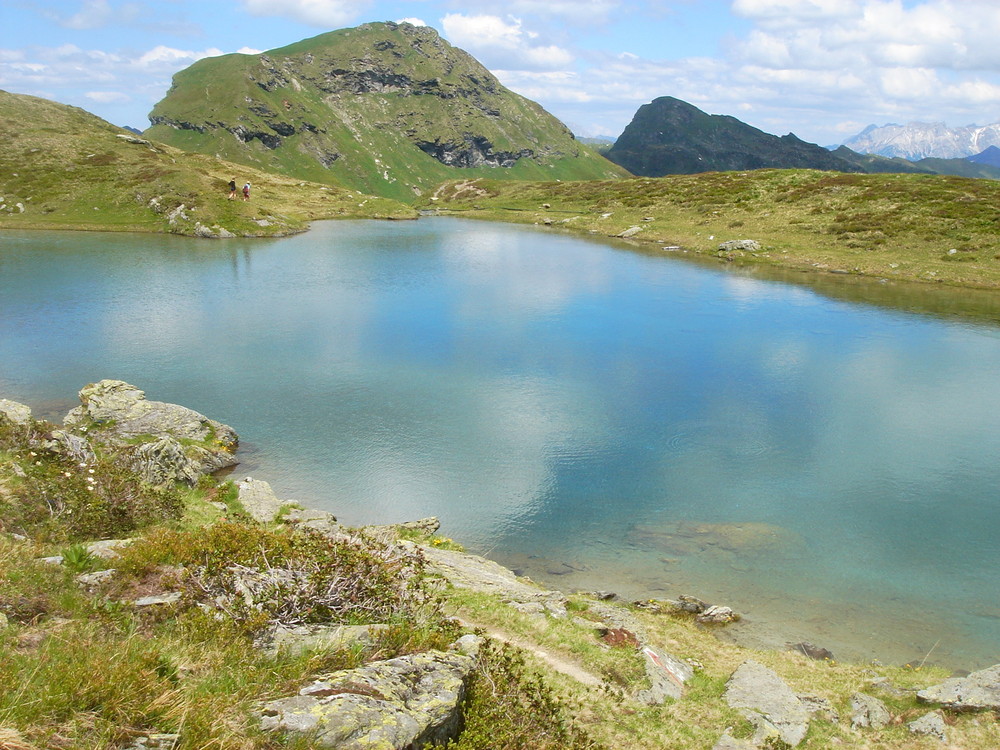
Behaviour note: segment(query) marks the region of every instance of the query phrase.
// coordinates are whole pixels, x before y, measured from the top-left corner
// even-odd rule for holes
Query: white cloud
[[[331,28],[343,26],[361,15],[371,4],[370,0],[281,0],[277,3],[273,0],[242,0],[244,6],[252,15],[285,17],[312,26]]]
[[[201,51],[182,50],[159,45],[141,56],[133,62],[140,67],[146,67],[169,68],[173,70],[178,70],[202,58],[223,55],[222,49],[211,48]]]
[[[442,20],[442,27],[445,35],[453,44],[470,52],[489,67],[516,70],[554,70],[570,66],[574,61],[574,55],[560,46],[537,44],[538,34],[524,28],[521,19],[510,16],[505,19],[492,15],[478,15],[448,14]]]
[[[84,94],[90,100],[103,104],[128,102],[132,100],[126,93],[115,91],[91,91]]]
[[[419,18],[411,17],[398,19],[397,23],[408,23],[414,26],[422,27],[428,25],[425,21]]]

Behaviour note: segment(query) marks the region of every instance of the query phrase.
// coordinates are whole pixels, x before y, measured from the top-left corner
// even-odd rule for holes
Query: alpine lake
[[[278,240],[198,240],[167,236],[66,232],[0,232],[0,396],[30,404],[37,416],[61,421],[82,385],[105,378],[123,379],[145,390],[149,399],[180,403],[234,427],[242,438],[236,475],[268,480],[280,498],[331,511],[346,524],[391,523],[438,515],[445,535],[546,585],[563,590],[611,590],[630,600],[689,594],[736,609],[745,619],[723,632],[748,645],[782,648],[802,640],[832,650],[838,659],[940,664],[970,670],[1000,662],[1000,294],[689,262],[676,253],[572,236],[547,229],[428,217],[416,222],[321,222],[306,234]]]

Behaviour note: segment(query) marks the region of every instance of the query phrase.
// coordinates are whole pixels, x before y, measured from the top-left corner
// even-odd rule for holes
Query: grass
[[[887,279],[993,289],[1000,288],[1000,186],[994,181],[933,175],[899,174],[845,174],[805,170],[759,170],[609,181],[520,183],[481,180],[450,182],[423,203],[440,211],[485,219],[547,225],[575,232],[614,238],[638,226],[630,241],[656,251],[754,266],[814,272],[830,272]],[[763,245],[760,253],[719,253],[720,242],[751,238]]]
[[[278,236],[305,230],[311,220],[338,218],[415,218],[415,211],[395,201],[364,195],[352,190],[269,174],[261,169],[225,162],[211,155],[195,154],[150,141],[135,142],[134,136],[82,110],[41,99],[0,91],[0,135],[5,143],[0,162],[0,229],[74,229],[173,233],[191,235],[207,230],[218,236],[220,228],[239,236]],[[252,182],[252,201],[228,201],[228,181],[235,176],[238,183]]]
[[[255,715],[262,701],[293,694],[317,674],[447,645],[462,631],[449,614],[532,646],[527,652],[489,643],[468,692],[466,730],[451,750],[583,749],[668,747],[683,750],[711,747],[728,727],[738,736],[750,736],[750,725],[721,699],[730,674],[749,657],[775,669],[797,693],[826,697],[840,714],[840,722],[815,717],[802,747],[820,749],[842,746],[895,750],[939,747],[938,741],[912,736],[904,724],[928,711],[909,693],[888,697],[875,692],[870,680],[884,676],[899,688],[916,689],[941,681],[948,673],[920,665],[904,668],[810,660],[798,652],[754,651],[722,642],[687,616],[666,608],[631,608],[653,646],[687,660],[697,669],[683,700],[647,708],[628,697],[647,686],[640,655],[632,645],[611,646],[601,641],[590,598],[571,596],[568,619],[523,614],[491,595],[440,587],[440,582],[423,575],[421,555],[360,534],[336,540],[247,520],[237,504],[232,483],[205,478],[194,488],[177,488],[177,512],[136,521],[130,533],[137,538],[113,563],[90,555],[66,514],[24,514],[23,506],[53,507],[29,487],[33,473],[67,480],[60,455],[40,448],[48,428],[43,422],[17,428],[0,419],[0,733],[0,746],[12,750],[122,747],[149,733],[179,733],[181,750],[218,747],[260,750],[309,747],[308,741],[262,734]],[[263,651],[255,641],[266,621],[392,623],[370,645],[300,653]],[[948,715],[950,742],[955,747],[1000,747],[1000,724],[993,714]],[[850,695],[857,690],[880,695],[895,718],[884,730],[850,729]],[[297,571],[294,586],[256,589],[255,605],[240,604],[243,590],[275,568]],[[602,678],[602,687],[587,687],[534,656],[539,649]],[[146,594],[177,590],[184,595],[176,604],[139,610],[128,602]],[[77,572],[114,566],[109,581],[84,587],[76,581]],[[121,476],[101,470],[91,475],[101,494]],[[236,565],[252,573],[234,588],[230,573]],[[430,535],[419,540],[430,547],[455,543]],[[67,564],[55,565],[40,558],[62,552]],[[101,502],[78,510],[102,518]]]

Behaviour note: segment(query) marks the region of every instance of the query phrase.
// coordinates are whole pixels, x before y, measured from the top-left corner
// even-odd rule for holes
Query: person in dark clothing
[[[229,186],[229,193],[228,200],[234,200],[236,196],[237,185],[235,179],[236,178],[232,178],[229,183],[228,188]]]

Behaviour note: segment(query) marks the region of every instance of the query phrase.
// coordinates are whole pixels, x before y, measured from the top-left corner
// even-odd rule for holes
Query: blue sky
[[[986,124],[1000,120],[1000,3],[992,0],[505,0],[222,0],[0,0],[0,88],[80,106],[117,124],[146,128],[148,112],[167,90],[172,74],[204,56],[269,50],[326,31],[371,21],[406,20],[435,27],[452,43],[472,53],[512,89],[541,103],[579,135],[619,135],[638,107],[659,96],[675,96],[714,114],[729,114],[775,135],[793,132],[801,138],[826,145],[838,143],[872,123],[927,121],[951,125]]]

